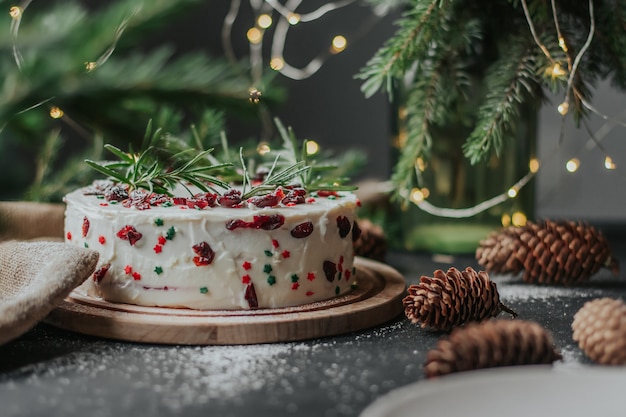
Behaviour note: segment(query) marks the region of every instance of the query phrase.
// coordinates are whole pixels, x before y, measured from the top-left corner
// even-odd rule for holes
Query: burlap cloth
[[[0,344],[5,343],[25,333],[57,306],[75,288],[91,275],[95,269],[98,258],[97,251],[70,246],[62,242],[64,205],[42,204],[23,202],[0,202],[0,241],[5,241],[0,244]],[[35,239],[38,241],[22,241],[27,239]]]

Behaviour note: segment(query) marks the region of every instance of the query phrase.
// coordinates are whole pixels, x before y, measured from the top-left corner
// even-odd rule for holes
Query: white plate
[[[394,390],[378,399],[363,411],[360,417],[414,417],[418,416],[513,417],[565,416],[570,417],[626,417],[626,368],[581,366],[575,368],[543,366],[523,366],[519,367],[499,368],[459,373],[431,380],[425,380]]]

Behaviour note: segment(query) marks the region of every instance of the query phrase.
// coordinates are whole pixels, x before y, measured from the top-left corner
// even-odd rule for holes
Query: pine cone
[[[599,364],[610,365],[626,365],[626,304],[621,300],[606,298],[600,298],[585,303],[583,307],[576,313],[572,324],[573,338],[588,357]]]
[[[356,255],[380,261],[384,261],[387,251],[387,240],[381,227],[366,219],[361,219],[357,221],[361,232],[360,235],[354,243],[354,249]]]
[[[433,277],[421,276],[419,284],[412,284],[407,290],[409,295],[402,299],[406,316],[414,323],[421,323],[422,328],[429,327],[436,330],[449,330],[468,321],[481,321],[496,316],[502,311],[506,311],[516,317],[516,313],[501,303],[497,289],[496,283],[490,280],[488,275],[485,271],[477,272],[469,266],[462,272],[452,266],[446,274],[441,270],[436,270]]]
[[[496,320],[482,323],[472,323],[460,328],[455,329],[448,338],[441,339],[435,348],[428,351],[424,370],[426,377],[430,378],[456,372],[494,367],[539,364],[549,364],[561,359],[561,355],[554,349],[552,337],[542,326],[535,322],[516,320]]]
[[[602,267],[610,268],[615,276],[620,272],[617,260],[612,257],[608,241],[598,230],[591,226],[571,221],[567,222],[555,222],[547,220],[541,223],[528,223],[522,227],[509,227],[493,233],[481,242],[476,252],[477,262],[490,273],[517,274],[523,270],[523,280],[528,283],[543,284],[569,284],[586,281]]]

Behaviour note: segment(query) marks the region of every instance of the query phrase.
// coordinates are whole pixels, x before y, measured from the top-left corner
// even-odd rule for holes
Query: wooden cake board
[[[249,344],[295,341],[343,334],[376,326],[396,317],[403,309],[401,301],[406,288],[404,277],[389,265],[357,256],[355,260],[357,287],[348,294],[331,299],[295,307],[248,310],[201,310],[149,307],[112,303],[80,294],[75,291],[44,319],[47,323],[63,329],[94,336],[136,342],[164,344],[210,345]]]

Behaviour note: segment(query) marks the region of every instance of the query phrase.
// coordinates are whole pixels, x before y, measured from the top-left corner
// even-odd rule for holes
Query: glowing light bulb
[[[518,193],[519,193],[519,189],[516,187],[511,187],[507,192],[507,194],[509,198],[513,198],[517,197]]]
[[[248,30],[246,35],[249,42],[253,44],[257,44],[261,42],[262,38],[262,32],[258,28],[254,27]]]
[[[562,102],[557,108],[558,112],[562,115],[566,115],[568,113],[569,109],[569,103],[565,102]]]
[[[561,66],[559,63],[555,63],[551,70],[552,77],[560,77],[566,74],[566,72]]]
[[[86,62],[85,65],[86,71],[89,72],[93,71],[96,67],[97,66],[96,62],[92,62],[94,61],[90,62]]]
[[[271,149],[268,143],[265,142],[261,142],[257,147],[257,153],[260,155],[264,155],[270,152],[271,150]]]
[[[280,57],[273,57],[270,62],[270,66],[273,70],[278,71],[279,71],[283,68],[285,63],[283,59]]]
[[[259,27],[265,29],[269,28],[272,24],[272,19],[270,15],[266,14],[261,14],[263,15],[259,15],[257,19],[257,23]]]
[[[412,202],[417,204],[421,202],[425,199],[423,192],[419,189],[417,188],[413,188],[410,193],[410,199]]]
[[[55,106],[53,106],[50,110],[49,114],[51,118],[55,119],[59,119],[63,117],[64,116],[64,112],[59,108]]]
[[[422,172],[426,169],[425,162],[422,157],[418,157],[415,162],[415,165],[418,170]]]
[[[21,17],[22,13],[22,9],[18,6],[13,6],[9,9],[9,13],[10,15],[13,19],[17,19]]]
[[[532,158],[529,162],[529,168],[530,172],[535,173],[537,173],[540,167],[540,161],[536,158]]]
[[[616,169],[616,166],[611,157],[607,156],[605,158],[604,165],[607,170],[611,170]]]
[[[334,54],[342,52],[347,46],[347,40],[344,36],[340,35],[338,35],[333,38],[331,46],[331,53],[335,53]]]
[[[571,173],[575,172],[579,169],[580,163],[579,159],[575,158],[569,159],[566,163],[565,167],[567,171]]]
[[[568,48],[564,38],[563,37],[559,37],[558,40],[559,45],[564,52],[567,52],[568,50]]]
[[[295,13],[290,13],[287,18],[288,22],[292,25],[296,25],[296,24],[300,23],[301,17],[299,14]]]
[[[507,214],[506,213],[501,216],[501,222],[502,226],[507,227],[511,224],[511,217]]]
[[[522,212],[514,212],[511,217],[511,221],[514,226],[522,226],[526,225],[527,221],[527,219],[526,215]]]
[[[259,90],[255,88],[251,88],[249,91],[249,101],[254,104],[258,104],[262,95],[262,94]]]
[[[314,141],[310,140],[309,139],[306,143],[306,153],[309,155],[313,155],[317,153],[318,153],[320,148],[318,143]]]

